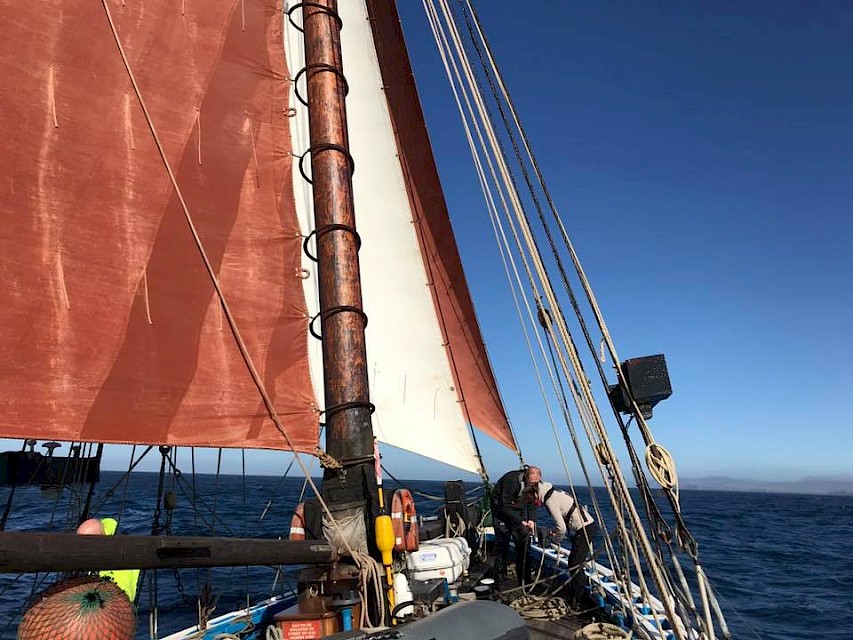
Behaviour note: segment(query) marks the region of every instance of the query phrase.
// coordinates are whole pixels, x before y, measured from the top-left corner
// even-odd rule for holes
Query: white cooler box
[[[408,554],[407,563],[410,580],[417,580],[422,581],[437,578],[445,578],[449,584],[458,580],[467,570],[469,566],[471,552],[467,542],[464,538],[451,538],[425,541],[420,543],[419,550]]]

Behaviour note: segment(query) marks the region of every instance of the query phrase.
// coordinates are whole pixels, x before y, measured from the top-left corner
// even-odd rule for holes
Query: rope
[[[616,625],[600,622],[596,622],[588,625],[576,631],[571,640],[617,640],[626,638],[630,639],[631,635]]]
[[[358,557],[354,557],[360,569],[360,596],[362,601],[361,605],[360,628],[375,629],[380,627],[386,616],[386,607],[384,593],[384,580],[385,574],[383,566],[368,554],[358,550]],[[378,607],[379,624],[375,625],[370,619],[368,611],[369,594],[371,581],[373,585],[373,594]]]
[[[343,468],[343,464],[328,453],[318,447],[316,451],[316,455],[322,467],[334,470],[339,470]]]
[[[647,446],[645,456],[646,462],[650,472],[653,477],[665,490],[674,492],[676,504],[679,500],[679,494],[678,479],[673,458],[669,451],[662,446],[656,443],[652,443]]]
[[[560,597],[544,597],[529,595],[525,595],[513,601],[508,605],[526,619],[535,619],[556,621],[566,617],[569,613],[569,608],[564,599]]]
[[[285,640],[282,631],[277,627],[271,624],[267,629],[265,634],[266,640]]]
[[[461,515],[456,512],[456,523],[452,522],[453,518],[445,518],[445,532],[444,537],[446,538],[459,537],[464,536],[466,528],[466,524]]]
[[[520,135],[523,146],[553,217],[557,224],[563,241],[585,293],[601,333],[601,352],[607,347],[621,382],[624,378],[619,358],[593,291],[550,193],[508,90],[493,57],[490,45],[482,30],[478,17],[471,0],[466,0],[467,7],[474,20],[478,34],[489,60],[491,70],[500,88],[504,100],[511,114],[514,125]],[[518,162],[522,169],[561,276],[590,351],[595,357],[595,348],[573,290],[569,282],[551,234],[530,181],[513,133],[510,129],[505,114],[501,108],[505,128],[512,139]],[[659,511],[649,492],[628,432],[621,415],[613,407],[613,412],[623,434],[639,488],[651,520],[653,515],[660,516]],[[676,493],[665,491],[680,531],[679,536],[688,545],[690,556],[696,556],[696,545],[682,518]],[[651,432],[632,398],[632,405],[646,445],[654,443]],[[607,387],[607,379],[602,365],[603,359],[595,359],[602,383]],[[500,109],[497,93],[492,85],[493,95]],[[471,38],[480,55],[480,50],[472,33]],[[481,63],[486,71],[485,60],[480,56]],[[485,71],[491,86],[493,78]]]

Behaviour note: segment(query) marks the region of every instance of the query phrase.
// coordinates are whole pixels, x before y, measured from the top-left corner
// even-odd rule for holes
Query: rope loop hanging
[[[677,499],[678,493],[678,480],[676,472],[674,459],[667,449],[657,443],[653,443],[647,446],[645,456],[647,465],[652,476],[665,490],[674,491]]]

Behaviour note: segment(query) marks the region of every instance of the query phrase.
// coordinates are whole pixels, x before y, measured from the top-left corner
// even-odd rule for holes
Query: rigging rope
[[[497,189],[507,213],[507,218],[518,246],[518,250],[527,271],[528,279],[537,299],[541,299],[532,270],[538,271],[540,280],[547,287],[547,279],[542,277],[544,269],[535,247],[535,243],[531,242],[530,230],[526,223],[522,206],[517,193],[513,185],[505,159],[501,155],[496,137],[481,97],[475,84],[470,66],[465,58],[458,34],[455,30],[447,10],[446,4],[442,2],[444,12],[450,34],[453,38],[459,59],[467,79],[468,90],[477,107],[483,127],[502,177],[500,182],[495,174],[490,155],[485,154],[496,185],[503,182],[507,195],[511,201],[519,227],[516,227],[513,217],[509,215],[503,190]],[[437,39],[449,52],[450,48],[447,37],[440,25],[437,11],[432,2],[425,4],[435,26],[433,31],[441,30],[441,37]],[[463,91],[463,95],[468,106],[470,117],[478,134],[481,144],[486,147],[478,121],[471,104],[468,99],[468,94]],[[531,257],[534,262],[534,267],[530,266],[524,252],[521,248],[521,241],[519,237],[519,228],[524,236],[529,248],[532,244]],[[453,66],[460,88],[464,85],[454,60]],[[594,443],[595,438],[591,433],[588,424],[584,422],[590,442]],[[583,410],[583,402],[575,395],[575,403]],[[618,503],[607,485],[614,506]],[[567,371],[567,365],[563,359],[563,369]],[[639,568],[639,559],[634,560]],[[466,120],[463,112],[463,122]]]
[[[534,263],[534,267],[538,278],[544,288],[545,298],[552,309],[560,310],[546,271],[538,253],[538,249],[527,222],[523,207],[517,193],[517,187],[506,165],[506,159],[503,152],[502,146],[491,128],[488,113],[479,94],[478,88],[451,16],[446,0],[440,0],[440,4],[459,59],[463,67],[471,94],[476,104],[494,156],[497,163],[523,237]],[[574,379],[570,388],[592,446],[598,446],[598,452],[605,454],[597,456],[598,462],[615,460],[615,456],[607,436],[601,416],[598,411],[588,381],[581,365],[577,351],[562,315],[558,313],[556,324],[558,331],[554,338],[559,338],[566,350],[571,367],[563,360],[562,349],[560,349],[560,359],[566,379]],[[618,504],[625,505],[628,518],[637,537],[637,542],[627,545],[640,576],[642,571],[639,559],[639,550],[645,556],[647,566],[660,594],[671,594],[671,582],[669,574],[664,563],[657,537],[650,541],[643,527],[620,470],[616,465],[612,465],[610,471],[613,487],[618,498],[615,502],[611,496],[615,510]],[[632,459],[632,464],[644,502],[650,513],[650,519],[659,515],[656,505],[650,497],[638,459],[630,446],[630,441],[623,429]],[[665,494],[673,505],[680,532],[683,524],[680,518],[672,489],[667,489],[665,484]],[[663,600],[670,620],[677,620],[670,596],[664,595]],[[438,22],[438,13],[433,2],[424,2],[433,24]],[[628,533],[621,515],[618,515],[620,529],[627,538]],[[590,287],[582,270],[579,275],[586,291]],[[605,341],[611,347],[611,342],[604,326],[602,329]],[[659,530],[664,530],[665,523],[660,517],[656,525]],[[591,435],[590,426],[598,435],[599,443]],[[518,147],[512,137],[515,154],[520,155]],[[679,626],[675,625],[674,634],[681,637]],[[529,176],[523,167],[528,184],[532,191]],[[436,37],[440,50],[442,46],[441,38]],[[525,138],[525,149],[532,155]],[[541,176],[536,165],[537,177],[541,180]],[[501,111],[508,129],[506,115]],[[652,548],[652,541],[657,551],[656,555]],[[641,579],[641,589],[646,590]],[[517,118],[513,108],[513,119]],[[552,252],[556,248],[552,241]],[[618,361],[613,349],[614,360]],[[646,426],[643,420],[641,430]],[[481,181],[485,180],[481,171]],[[504,91],[508,103],[508,94]],[[503,201],[503,192],[499,191]],[[583,323],[582,315],[578,318]],[[574,369],[574,376],[569,372]],[[575,304],[576,312],[580,311]],[[593,355],[597,355],[593,347]],[[470,133],[468,133],[471,147]],[[573,253],[572,258],[577,258]],[[621,509],[616,512],[621,514]]]
[[[489,42],[482,29],[471,0],[464,0],[476,26],[479,38],[487,54],[492,73],[500,88],[504,100],[511,114],[516,129],[519,133],[526,153],[549,207],[552,216],[559,228],[560,234],[581,283],[602,335],[601,342],[602,357],[606,345],[618,374],[619,382],[630,392],[625,384],[619,357],[587,277],[552,198],[506,85],[493,57]],[[591,352],[595,355],[595,348],[572,288],[569,282],[533,189],[527,180],[542,223],[570,300]],[[651,498],[635,452],[625,425],[618,411],[613,406],[613,412],[625,439],[639,488],[648,509],[656,513],[649,513],[650,521],[654,515],[662,522],[657,506]],[[679,536],[687,545],[691,555],[695,555],[695,544],[681,516],[676,494],[665,490],[680,531]],[[631,401],[646,445],[655,442],[632,397]],[[603,384],[608,385],[602,365],[603,359],[595,361]],[[514,143],[519,163],[527,178],[526,168]],[[510,136],[515,139],[505,119],[504,123]],[[477,45],[472,32],[472,41]]]

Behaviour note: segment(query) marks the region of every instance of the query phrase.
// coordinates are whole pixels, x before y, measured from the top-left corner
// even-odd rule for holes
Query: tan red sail
[[[224,317],[122,58],[103,4],[87,0],[35,0],[10,7],[0,29],[0,118],[5,148],[0,160],[0,213],[2,217],[0,299],[0,436],[215,446],[285,448],[285,441],[265,414],[259,395]],[[307,364],[306,313],[300,277],[300,239],[293,206],[289,136],[289,84],[282,50],[281,4],[272,0],[107,2],[120,40],[180,188],[252,356],[296,447],[312,450],[318,438],[318,418]]]

